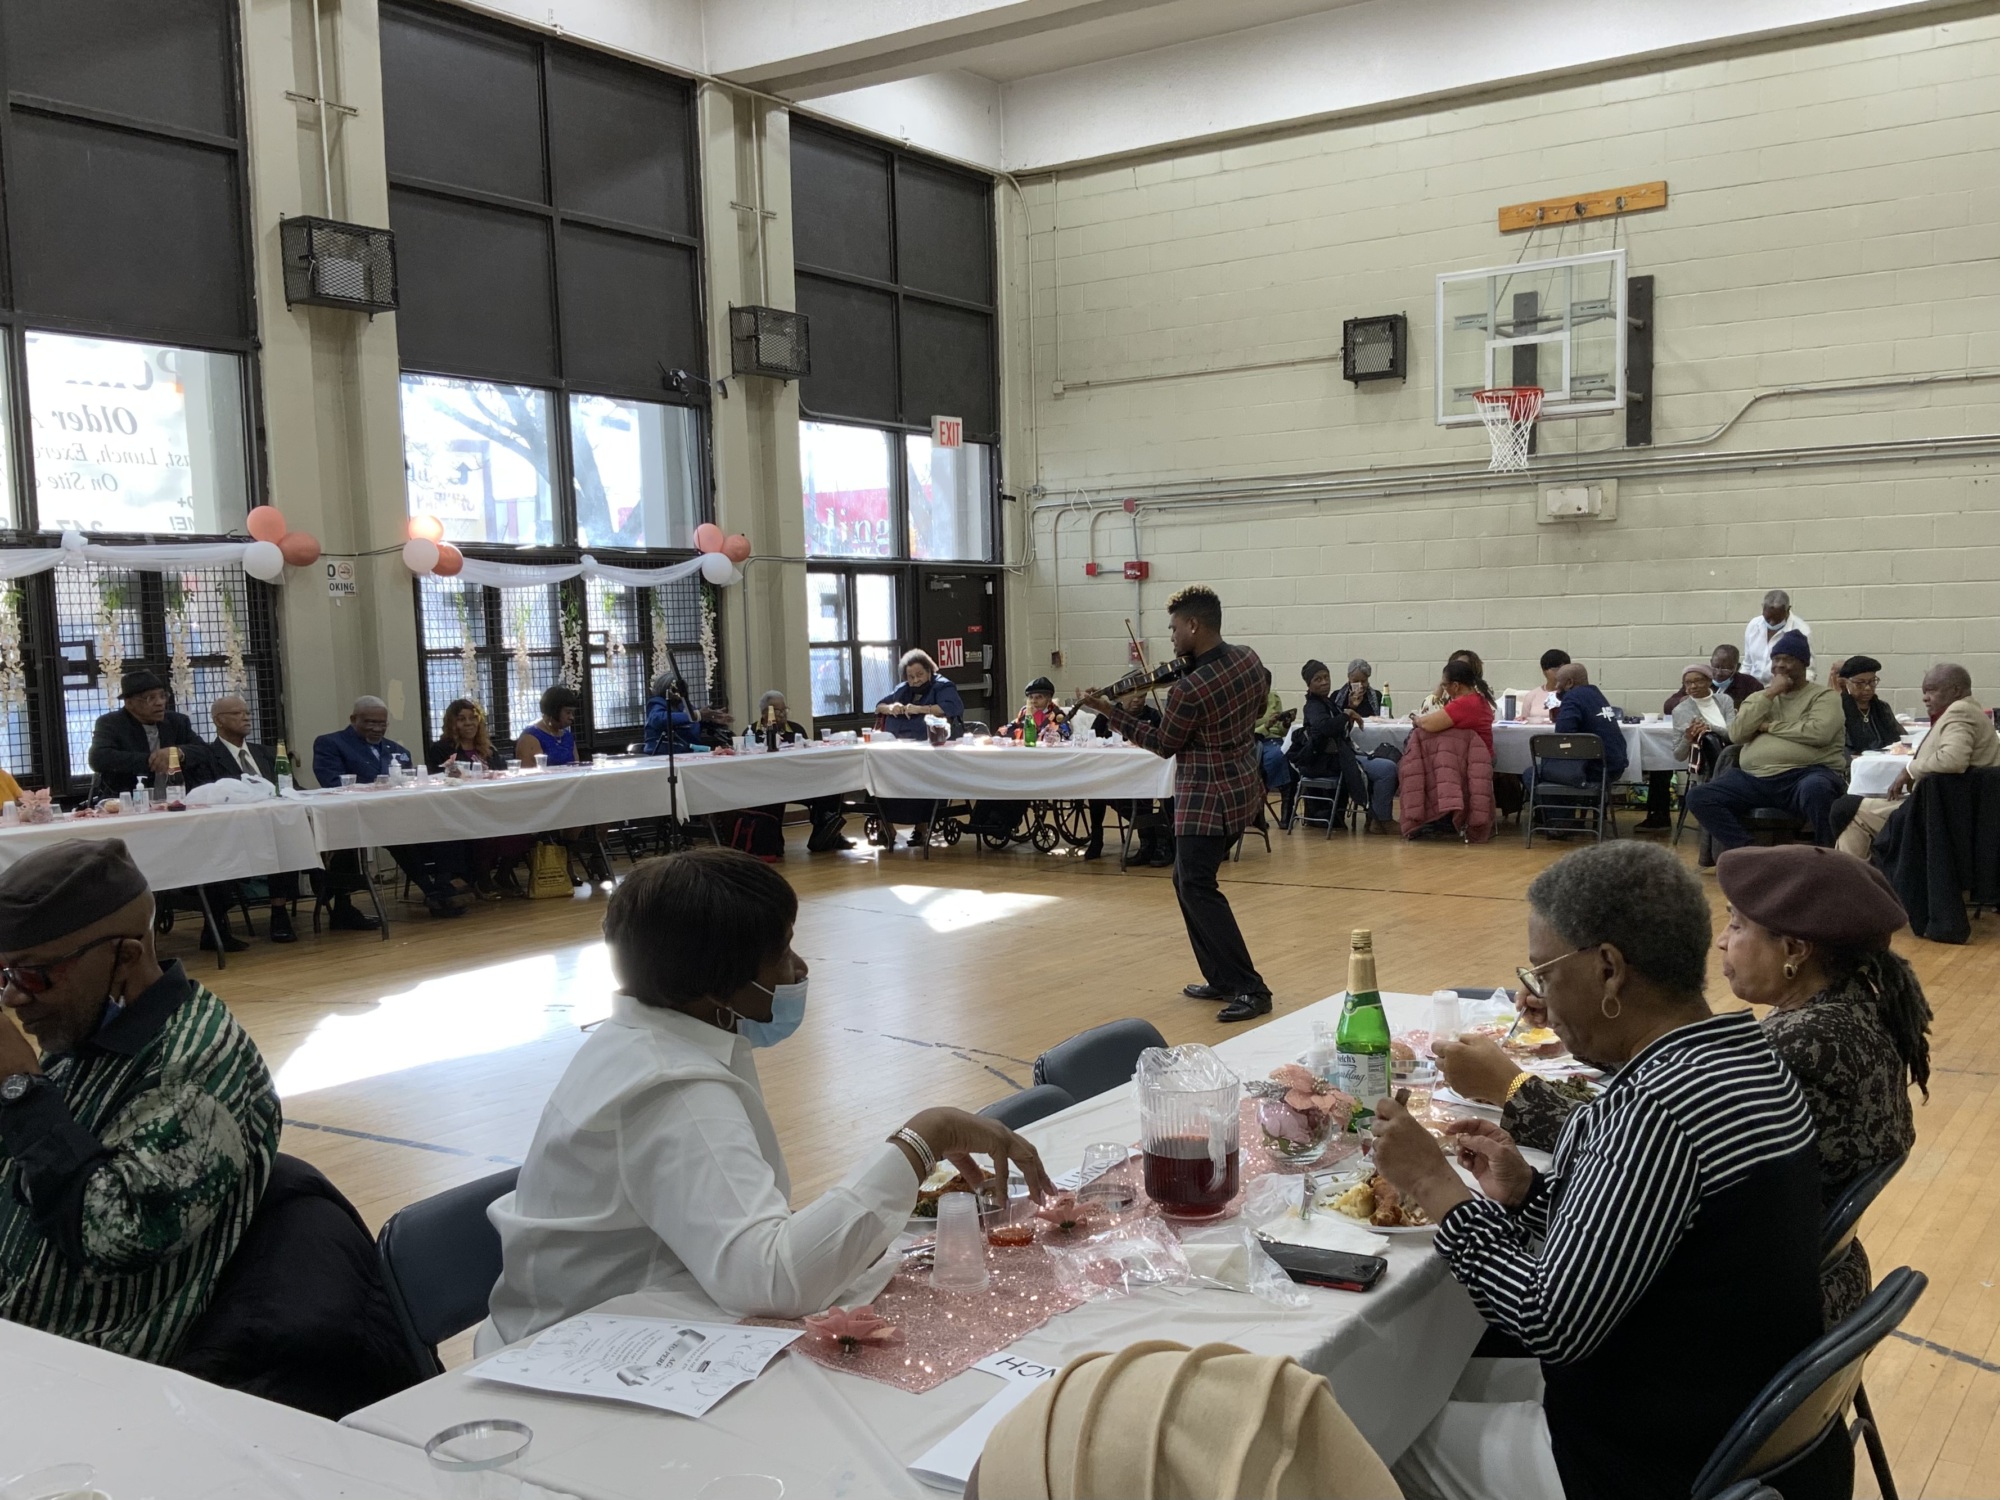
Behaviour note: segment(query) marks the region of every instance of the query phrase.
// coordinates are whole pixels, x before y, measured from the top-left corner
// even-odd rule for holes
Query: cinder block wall
[[[1366,656],[1411,707],[1456,646],[1481,650],[1495,689],[1531,683],[1544,648],[1565,647],[1629,710],[1658,709],[1684,662],[1737,639],[1768,587],[1788,588],[1824,656],[1879,655],[1891,701],[1913,710],[1923,667],[1942,657],[1966,663],[1985,702],[2000,700],[2000,488],[1992,460],[1959,457],[1864,465],[1857,444],[2000,433],[2000,381],[1760,402],[1713,450],[1802,449],[1833,460],[1620,481],[1616,521],[1540,525],[1538,489],[1198,507],[1163,500],[1163,485],[1484,459],[1483,433],[1434,426],[1434,275],[1513,260],[1523,238],[1498,234],[1495,210],[1512,202],[1667,178],[1666,211],[1538,237],[1529,257],[1627,245],[1631,274],[1657,277],[1655,445],[1710,432],[1754,394],[1778,386],[2000,368],[2000,16],[1939,25],[1857,33],[1420,113],[1035,179],[1004,199],[1010,301],[1021,312],[1010,329],[1010,488],[1044,487],[1015,561],[1027,565],[1012,605],[1019,675],[1040,671],[1062,649],[1061,685],[1096,685],[1126,670],[1125,618],[1164,655],[1166,597],[1184,581],[1213,582],[1228,606],[1227,634],[1259,648],[1289,702],[1300,699],[1299,662]],[[1227,366],[1336,354],[1344,317],[1399,311],[1411,316],[1412,371],[1407,384],[1348,385],[1334,362],[1208,375]],[[1624,454],[1622,416],[1545,425],[1544,452],[1605,451],[1607,477]],[[1138,555],[1153,565],[1144,585],[1117,579],[1118,564]],[[1080,508],[1129,496],[1142,502],[1135,518]],[[1112,576],[1084,577],[1093,555]]]

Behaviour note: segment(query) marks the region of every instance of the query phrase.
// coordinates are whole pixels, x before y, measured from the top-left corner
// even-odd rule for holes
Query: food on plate
[[[916,1217],[935,1218],[938,1212],[938,1200],[947,1193],[974,1191],[973,1187],[963,1179],[955,1166],[945,1164],[939,1166],[920,1186],[917,1201],[911,1213]]]
[[[1377,1173],[1344,1193],[1334,1201],[1334,1208],[1345,1216],[1382,1228],[1427,1226],[1430,1222],[1419,1205],[1403,1199],[1394,1185]]]

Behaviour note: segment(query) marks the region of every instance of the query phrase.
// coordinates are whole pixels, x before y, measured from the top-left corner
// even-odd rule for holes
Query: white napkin
[[[1267,1239],[1355,1254],[1373,1256],[1382,1254],[1384,1241],[1359,1223],[1330,1208],[1317,1209],[1311,1220],[1302,1220],[1295,1206],[1281,1216],[1259,1226],[1257,1233]]]

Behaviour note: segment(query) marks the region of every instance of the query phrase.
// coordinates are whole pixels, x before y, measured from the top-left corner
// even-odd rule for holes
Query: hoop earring
[[[1616,996],[1606,995],[1600,1007],[1601,1013],[1605,1019],[1612,1020],[1618,1019],[1622,1014],[1622,1004]]]
[[[1783,966],[1783,972],[1787,980],[1797,978],[1798,968],[1796,963],[1787,961]]]

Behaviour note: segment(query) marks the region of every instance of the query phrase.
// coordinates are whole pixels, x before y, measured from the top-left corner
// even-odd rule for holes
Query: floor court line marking
[[[440,1154],[475,1160],[482,1160],[505,1166],[520,1166],[521,1162],[511,1157],[478,1152],[462,1148],[384,1135],[350,1128],[315,1123],[287,1118],[283,1123],[287,1127],[302,1129],[382,1144],[388,1144]]]
[[[1987,1372],[2000,1373],[2000,1364],[1982,1358],[1907,1332],[1899,1328],[1890,1330],[1894,1337]]]

